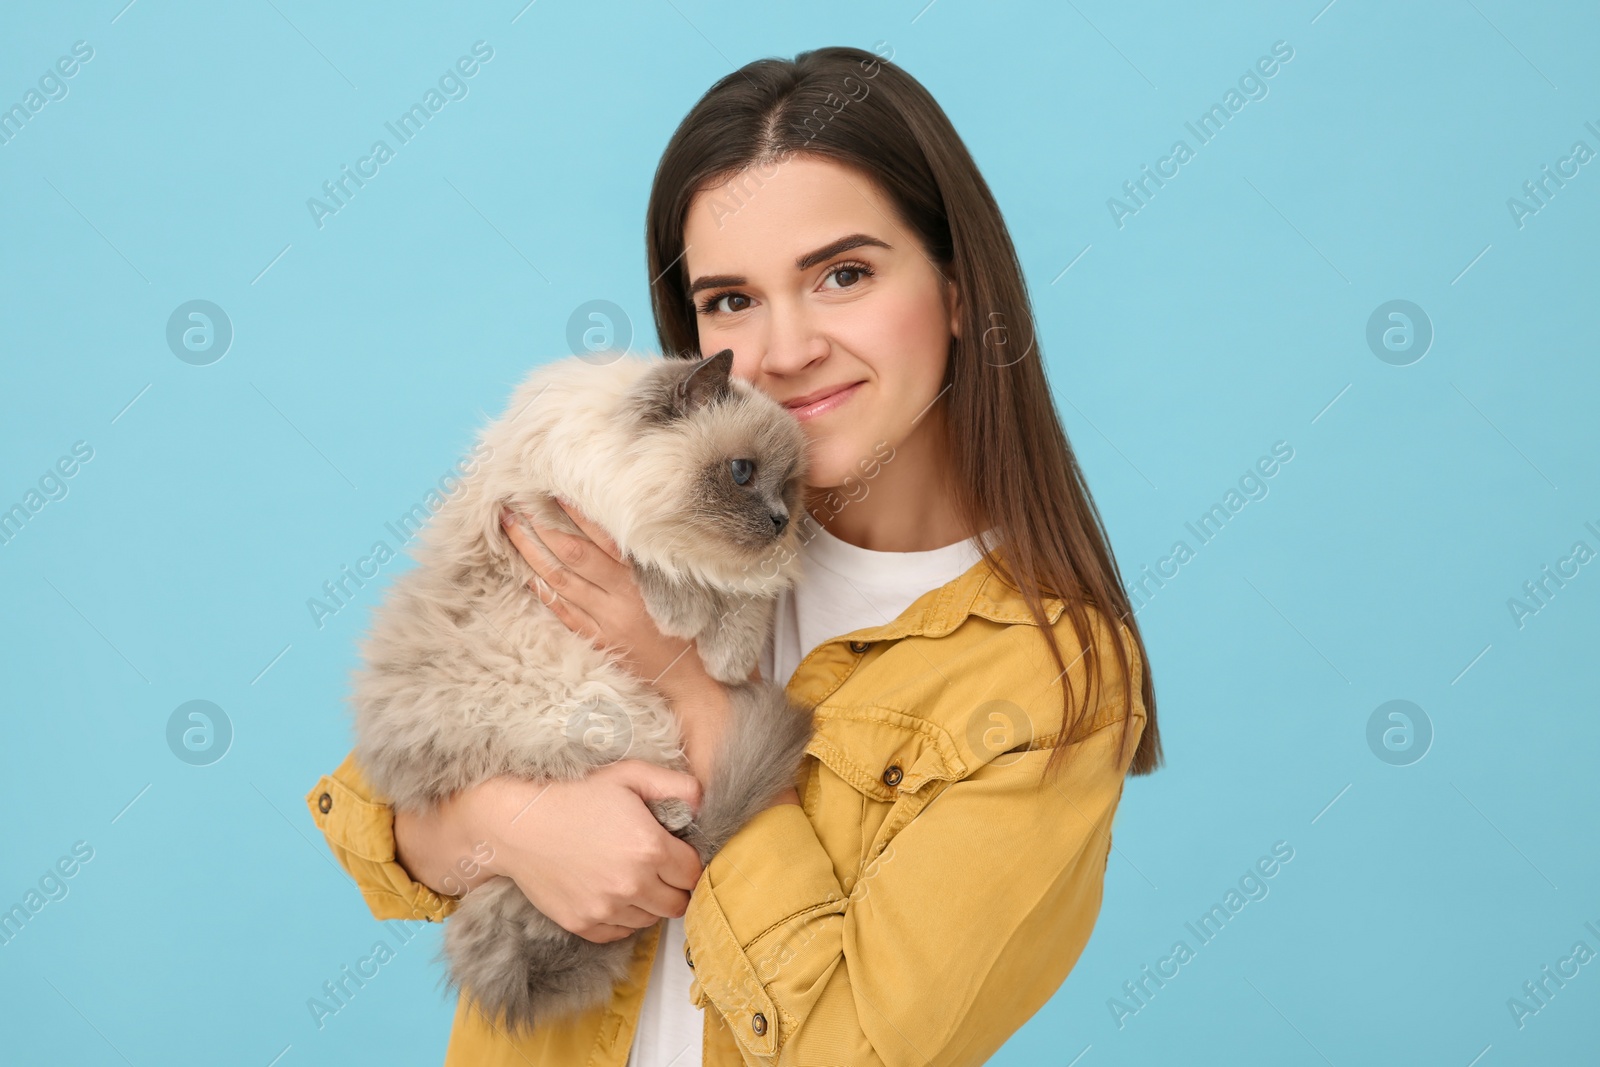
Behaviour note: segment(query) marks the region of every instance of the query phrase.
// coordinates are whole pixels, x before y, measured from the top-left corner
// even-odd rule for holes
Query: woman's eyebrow
[[[874,246],[886,249],[892,248],[887,243],[869,235],[861,233],[854,233],[838,239],[823,247],[797,258],[796,267],[800,270],[805,270],[833,256],[854,248],[864,246]]]
[[[873,246],[892,250],[892,246],[879,239],[863,233],[855,233],[840,238],[822,247],[798,257],[795,262],[798,270],[805,270],[829,258],[854,248],[865,246]],[[743,285],[747,284],[747,279],[740,275],[706,275],[694,280],[689,291],[691,296],[704,289]]]

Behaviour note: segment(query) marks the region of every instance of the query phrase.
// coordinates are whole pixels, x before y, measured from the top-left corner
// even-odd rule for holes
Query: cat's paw
[[[693,820],[693,812],[689,804],[680,798],[670,797],[664,799],[647,801],[647,806],[664,828],[675,833],[690,825]]]

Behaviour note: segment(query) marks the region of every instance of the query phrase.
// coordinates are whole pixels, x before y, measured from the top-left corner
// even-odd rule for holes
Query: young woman
[[[314,817],[378,918],[445,918],[461,894],[491,876],[510,876],[547,916],[594,942],[648,930],[609,1004],[515,1040],[460,997],[446,1064],[678,1067],[694,1064],[958,1065],[982,1063],[1056,991],[1083,949],[1099,912],[1113,817],[1126,775],[1152,772],[1161,762],[1150,667],[1116,564],[1051,399],[1020,268],[998,206],[948,119],[922,86],[888,61],[851,47],[753,62],[716,83],[681,123],[659,164],[647,213],[653,308],[664,351],[681,359],[732,347],[735,372],[796,412],[810,443],[803,579],[781,604],[759,672],[816,713],[817,730],[792,792],[749,822],[708,865],[653,820],[643,800],[672,794],[696,803],[729,709],[690,646],[657,632],[613,541],[575,512],[583,536],[508,534],[536,572],[534,593],[572,629],[600,646],[625,649],[628,667],[656,684],[680,718],[693,776],[626,759],[572,783],[492,779],[427,814],[395,814],[350,757],[307,796]]]

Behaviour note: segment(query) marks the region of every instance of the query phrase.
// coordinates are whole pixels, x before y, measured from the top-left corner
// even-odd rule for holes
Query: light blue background
[[[95,454],[0,552],[0,601],[5,604],[2,907],[16,902],[79,839],[95,856],[0,954],[5,1062],[99,1064],[438,1063],[451,1023],[429,928],[319,1031],[306,1002],[381,933],[309,819],[302,796],[348,749],[342,690],[377,582],[319,631],[305,603],[446,472],[529,366],[566,353],[567,317],[585,300],[615,300],[652,348],[642,230],[649,179],[673,127],[711,82],[750,59],[829,44],[884,45],[948,110],[1003,207],[1029,279],[1058,405],[1130,582],[1280,440],[1295,456],[1139,613],[1154,667],[1167,767],[1126,785],[1099,925],[1061,992],[992,1061],[1004,1064],[1548,1064],[1593,1058],[1600,1026],[1600,962],[1591,962],[1519,1030],[1506,1001],[1600,925],[1595,654],[1600,563],[1590,563],[1519,629],[1506,602],[1580,540],[1599,550],[1596,303],[1600,162],[1590,163],[1520,228],[1506,202],[1581,139],[1600,150],[1600,18],[1593,5],[1472,2],[1182,5],[936,3],[760,5],[672,2],[350,6],[279,0],[225,5],[112,0],[0,16],[0,106],[10,107],[80,38],[95,55],[0,153],[1,508],[11,507],[79,440]],[[494,59],[321,230],[304,205],[478,39]],[[1121,229],[1105,204],[1281,39],[1295,57]],[[1107,1002],[1157,960],[1278,840],[1295,858],[1119,1030]],[[226,758],[203,768],[179,762],[165,744],[168,715],[192,698],[219,703],[236,731]],[[1392,298],[1418,303],[1437,332],[1426,358],[1403,368],[1378,360],[1364,340],[1368,315]],[[192,298],[224,307],[236,336],[219,363],[192,367],[166,347],[167,317]],[[1418,703],[1436,731],[1425,759],[1392,767],[1367,747],[1368,716],[1391,698]]]

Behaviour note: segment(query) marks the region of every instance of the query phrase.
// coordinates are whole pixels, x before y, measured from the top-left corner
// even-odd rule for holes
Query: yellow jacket
[[[1133,667],[1132,720],[1124,731],[1123,690],[1106,615],[1089,610],[1101,679],[1062,769],[1040,785],[1049,744],[1062,730],[1061,678],[1021,596],[980,561],[964,575],[923,595],[892,622],[832,638],[805,656],[786,686],[793,700],[816,708],[817,729],[796,781],[804,805],[777,804],[752,819],[704,868],[684,917],[687,957],[695,972],[691,998],[704,1010],[704,1067],[793,1064],[808,1067],[946,1067],[983,1063],[1054,994],[1083,950],[1099,913],[1113,818],[1146,717],[1138,687],[1143,662],[1126,626],[1117,624]],[[466,996],[459,997],[445,1067],[625,1067],[661,930],[659,923],[638,940],[631,976],[617,986],[609,1003],[515,1041],[489,1024]],[[306,795],[311,814],[378,919],[443,920],[457,904],[411,879],[394,858],[393,811],[364,778],[352,755]],[[1045,599],[1046,616],[1056,632],[1078,702],[1087,689],[1086,658],[1060,600]]]

